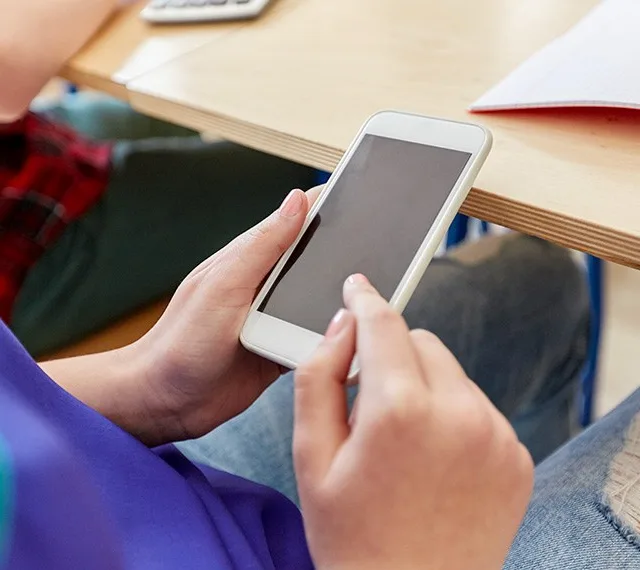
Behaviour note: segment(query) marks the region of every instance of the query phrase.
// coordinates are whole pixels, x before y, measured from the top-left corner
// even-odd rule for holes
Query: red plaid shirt
[[[13,305],[29,269],[60,235],[68,224],[79,217],[94,205],[106,188],[109,174],[111,145],[88,142],[66,127],[53,123],[38,115],[30,113],[18,122],[8,125],[0,125],[0,318],[9,322]]]

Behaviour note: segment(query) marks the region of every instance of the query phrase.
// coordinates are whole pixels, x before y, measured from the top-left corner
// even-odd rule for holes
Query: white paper
[[[543,107],[594,106],[619,107],[640,109],[640,0],[604,0],[568,32],[548,45],[521,65],[506,78],[475,102],[469,109],[479,111]]]

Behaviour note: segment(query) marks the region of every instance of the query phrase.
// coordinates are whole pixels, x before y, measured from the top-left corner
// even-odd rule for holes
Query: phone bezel
[[[294,243],[281,258],[254,301],[240,335],[240,342],[249,350],[292,369],[312,354],[322,340],[323,335],[277,318],[257,310],[282,270],[285,264],[347,165],[365,135],[373,135],[444,148],[469,152],[471,156],[411,262],[389,302],[393,310],[403,311],[437,249],[455,215],[461,206],[490,150],[492,142],[491,132],[479,125],[433,118],[394,111],[381,111],[367,120],[343,156],[325,187],[310,211],[300,234]]]

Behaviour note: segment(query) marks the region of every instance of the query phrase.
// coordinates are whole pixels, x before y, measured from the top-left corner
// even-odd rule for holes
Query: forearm
[[[0,123],[16,120],[25,110],[47,81],[53,77],[65,61],[75,53],[91,36],[114,9],[119,0],[0,0],[0,76],[2,84],[0,88]]]
[[[143,358],[139,357],[130,347],[113,351],[40,363],[41,368],[60,386],[75,397],[151,447],[172,441],[181,433],[177,420],[157,404],[158,399],[150,396],[149,367]]]

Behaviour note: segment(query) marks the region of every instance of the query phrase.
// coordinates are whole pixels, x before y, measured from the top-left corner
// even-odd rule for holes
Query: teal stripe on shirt
[[[0,567],[2,567],[9,552],[10,540],[13,516],[14,498],[14,477],[8,447],[0,436]]]

